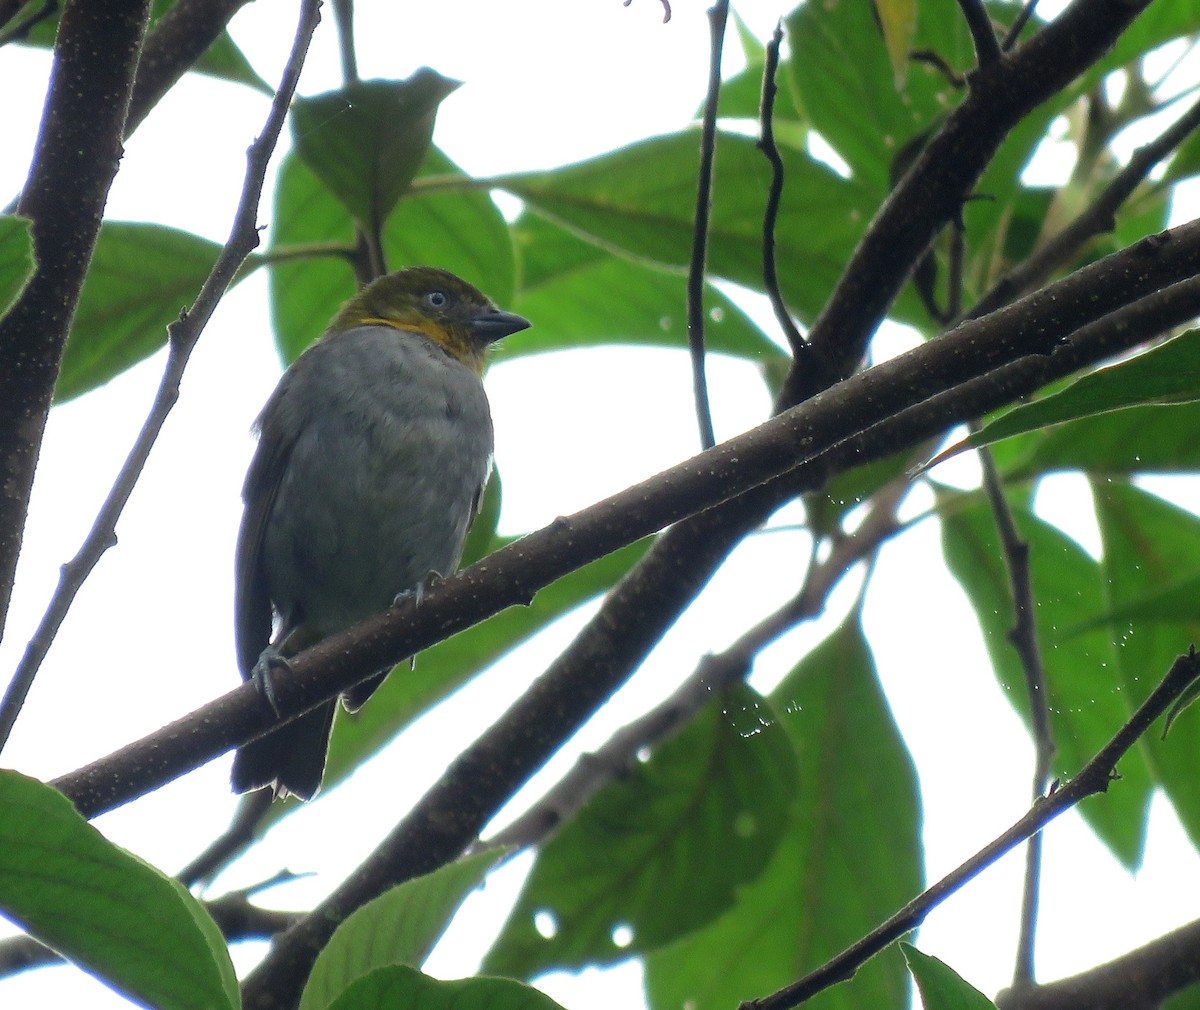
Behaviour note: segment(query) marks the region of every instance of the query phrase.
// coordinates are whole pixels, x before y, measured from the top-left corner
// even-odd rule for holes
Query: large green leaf
[[[83,819],[68,800],[50,787],[10,771],[0,771],[0,911],[42,942],[138,1002],[164,1010],[215,1010],[240,1007],[236,980],[224,938],[206,911],[183,886],[109,841]]]
[[[741,890],[733,907],[710,925],[646,957],[646,988],[654,1010],[725,1010],[778,989],[811,970],[870,930],[919,892],[922,884],[919,801],[915,771],[876,677],[872,657],[858,625],[850,622],[805,658],[771,695],[772,707],[788,731],[798,758],[800,790],[786,838],[761,876]],[[852,981],[836,987],[805,1005],[819,1010],[908,1006],[908,977],[901,958],[891,949],[864,967]]]
[[[732,904],[736,889],[759,875],[780,842],[796,792],[796,762],[788,736],[749,688],[737,687],[714,699],[691,724],[628,774],[606,786],[544,846],[507,922],[483,965],[484,972],[528,979],[552,969],[608,963],[653,950],[711,921]]]
[[[55,393],[57,402],[65,401],[97,387],[165,346],[168,326],[194,300],[222,249],[218,244],[183,231],[159,225],[136,222],[105,222],[101,228],[68,340]]]
[[[551,220],[556,220],[590,241],[634,259],[649,260],[677,271],[686,269],[691,254],[700,132],[691,129],[634,144],[592,160],[550,171],[506,177],[502,185]],[[822,306],[873,210],[874,199],[860,184],[845,180],[804,153],[784,148],[786,182],[776,233],[776,247],[780,265],[780,286],[791,310],[803,321],[811,319]],[[711,274],[761,291],[764,287],[762,272],[762,222],[769,172],[767,162],[751,138],[723,132],[718,139],[708,265]]]
[[[0,215],[0,320],[6,314],[35,273],[36,262],[29,219],[12,215]]]
[[[329,1005],[329,1010],[562,1010],[558,1003],[538,990],[509,979],[479,977],[450,981],[438,980],[425,975],[408,966],[397,965],[378,969],[356,981]]]
[[[1181,575],[1200,572],[1200,521],[1195,514],[1170,504],[1130,484],[1098,480],[1092,485],[1103,545],[1101,580],[1107,609],[1118,609],[1157,591]],[[1200,639],[1200,608],[1194,605],[1190,614],[1180,620],[1130,619],[1107,629],[1121,645],[1115,652],[1115,670],[1125,707],[1132,713],[1179,654]],[[1176,720],[1166,741],[1153,731],[1142,738],[1140,749],[1155,779],[1170,798],[1194,845],[1200,846],[1200,790],[1196,786],[1195,759],[1200,750],[1200,721],[1192,711]]]
[[[1106,627],[1063,637],[1058,629],[1077,629],[1106,609],[1103,569],[1074,541],[1018,504],[1014,509],[1020,534],[1029,546],[1037,629],[1047,675],[1049,708],[1056,747],[1055,772],[1066,777],[1076,774],[1129,718],[1132,701],[1117,676],[1119,648]],[[979,621],[994,670],[1007,695],[1028,724],[1029,712],[1028,692],[1022,665],[1007,635],[1015,623],[1009,578],[992,513],[980,494],[965,507],[946,510],[942,520],[943,547],[947,564],[966,592]],[[1121,782],[1104,795],[1083,801],[1079,810],[1118,859],[1132,870],[1141,862],[1145,840],[1146,817],[1154,779],[1142,753],[1133,750],[1120,762]]]
[[[431,873],[405,882],[360,907],[341,924],[317,957],[300,1001],[299,1010],[321,1010],[357,979],[379,968],[391,965],[420,966],[467,895],[481,885],[486,875],[505,853],[497,850],[476,854],[446,865]]]
[[[378,80],[355,82],[337,90],[293,102],[291,124],[295,150],[309,168],[348,210],[352,218],[371,235],[377,234],[409,186],[429,151],[437,108],[460,84],[428,68],[421,68],[404,81]]]
[[[344,253],[353,249],[354,225],[346,208],[293,153],[286,156],[279,172],[268,256],[272,258],[270,283],[271,309],[276,341],[284,362],[291,362],[318,337],[341,305],[358,290],[353,270]],[[507,224],[486,191],[445,189],[410,192],[389,218],[383,237],[390,268],[426,264],[446,268],[481,288],[501,305],[510,305],[515,283],[514,254]],[[432,148],[420,174],[465,178],[445,156]]]
[[[512,307],[535,323],[521,341],[503,342],[497,349],[495,360],[505,360],[530,353],[615,343],[687,348],[687,282],[683,275],[615,255],[532,213],[526,213],[513,226],[514,240],[523,257],[522,288]],[[705,292],[709,315],[705,328],[705,343],[709,351],[740,356],[766,363],[786,356],[738,306],[710,285]]]

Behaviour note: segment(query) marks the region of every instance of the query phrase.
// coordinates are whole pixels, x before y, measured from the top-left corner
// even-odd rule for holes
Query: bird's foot
[[[431,570],[423,580],[419,582],[412,588],[401,591],[393,598],[392,605],[399,606],[410,598],[415,598],[415,603],[419,606],[427,589],[444,580],[440,573]]]
[[[251,679],[257,689],[271,707],[277,718],[281,715],[272,675],[273,668],[280,668],[289,672],[292,668],[290,662],[283,654],[279,646],[272,643],[263,650],[251,672]]]

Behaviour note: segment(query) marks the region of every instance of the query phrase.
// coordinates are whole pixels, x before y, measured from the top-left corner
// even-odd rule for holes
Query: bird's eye
[[[431,306],[435,308],[443,307],[447,302],[447,297],[445,293],[441,291],[433,291],[428,293],[425,297],[426,302]]]

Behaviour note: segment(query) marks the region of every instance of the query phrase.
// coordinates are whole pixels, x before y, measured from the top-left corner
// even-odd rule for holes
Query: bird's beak
[[[532,323],[518,314],[496,309],[474,315],[469,324],[470,331],[475,338],[489,343],[530,327]]]

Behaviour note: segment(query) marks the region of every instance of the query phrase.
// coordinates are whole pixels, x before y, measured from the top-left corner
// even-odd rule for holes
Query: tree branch
[[[710,57],[708,87],[703,117],[691,256],[687,285],[688,340],[693,374],[693,392],[702,449],[711,448],[715,442],[705,371],[704,294],[709,224],[711,214],[713,175],[716,146],[716,126],[721,80],[721,61],[725,28],[729,9],[729,0],[718,0],[708,11],[710,31]]]
[[[982,0],[958,0],[973,41],[979,66],[987,66],[993,64],[1001,58],[1001,49],[989,16]]]
[[[4,627],[36,462],[66,340],[99,229],[104,205],[122,153],[121,141],[150,0],[73,0],[62,15],[42,124],[29,179],[16,211],[31,219],[37,271],[0,325],[0,638]]]
[[[1036,628],[1036,600],[1034,596],[1029,544],[1021,537],[990,448],[984,446],[979,455],[983,470],[984,486],[996,523],[1009,576],[1014,612],[1014,625],[1008,636],[1020,659],[1026,680],[1035,753],[1032,795],[1034,802],[1049,789],[1056,747],[1050,720],[1050,702],[1045,668]],[[1017,954],[1013,983],[1016,989],[1032,985],[1035,979],[1034,960],[1041,864],[1041,833],[1034,833],[1028,841]]]
[[[784,186],[784,163],[775,140],[773,126],[775,100],[778,91],[776,76],[783,33],[781,23],[777,23],[765,50],[762,93],[760,105],[760,138],[758,145],[771,166],[772,178],[764,211],[763,234],[763,265],[764,287],[769,298],[775,318],[786,337],[795,359],[799,360],[809,349],[786,306],[778,281],[775,240],[776,224]]]

